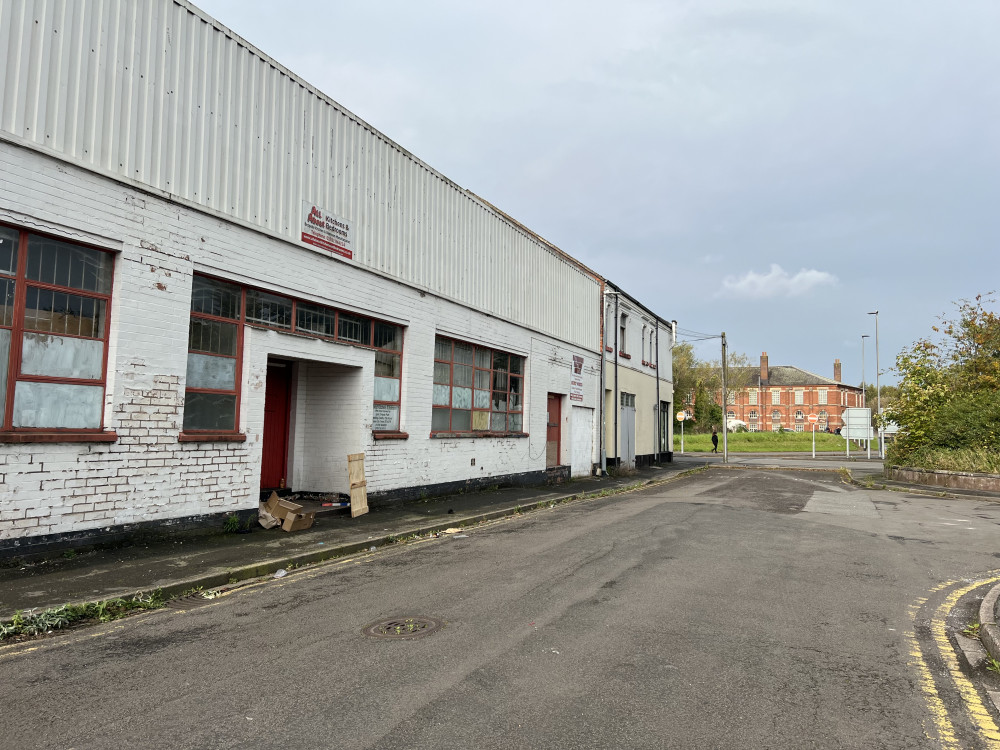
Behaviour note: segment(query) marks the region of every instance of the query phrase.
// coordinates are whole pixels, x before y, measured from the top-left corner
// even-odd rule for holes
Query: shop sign
[[[570,383],[570,401],[582,402],[584,398],[583,366],[584,360],[583,356],[573,355],[572,371]]]
[[[308,202],[303,201],[303,221],[301,237],[302,242],[320,250],[349,259],[353,259],[353,228],[348,220],[324,210]]]
[[[393,431],[398,429],[398,407],[394,405],[376,403],[373,406],[373,422],[372,429],[376,431]]]

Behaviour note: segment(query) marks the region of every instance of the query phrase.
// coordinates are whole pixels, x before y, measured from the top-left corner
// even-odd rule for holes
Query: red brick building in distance
[[[842,367],[839,358],[834,361],[832,380],[793,366],[769,366],[767,352],[761,354],[759,372],[750,386],[730,393],[730,403],[727,407],[728,418],[745,421],[750,431],[776,431],[780,428],[796,431],[809,431],[811,427],[807,418],[811,413],[818,416],[817,429],[834,431],[844,425],[842,415],[845,408],[865,406],[862,387],[848,385],[842,382]]]

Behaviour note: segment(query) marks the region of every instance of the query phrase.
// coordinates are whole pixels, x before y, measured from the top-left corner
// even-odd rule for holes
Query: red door
[[[264,421],[263,428],[261,482],[261,489],[280,489],[286,487],[286,468],[287,462],[292,364],[284,362],[268,362],[265,392]]]
[[[557,394],[548,394],[547,413],[546,468],[559,465],[560,452],[561,416],[561,397]]]

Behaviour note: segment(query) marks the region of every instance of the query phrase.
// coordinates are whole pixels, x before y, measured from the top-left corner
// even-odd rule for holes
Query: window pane
[[[26,290],[26,301],[24,325],[26,329],[54,333],[61,333],[98,338],[103,337],[106,301],[94,298],[28,286]]]
[[[0,273],[15,274],[18,254],[19,238],[20,234],[18,230],[0,226]]]
[[[354,343],[369,344],[371,340],[371,322],[369,319],[343,313],[340,313],[338,320],[338,339]]]
[[[511,432],[522,432],[522,414],[519,413],[515,414],[509,414],[509,428]]]
[[[213,356],[201,354],[189,353],[187,364],[187,387],[223,390],[235,390],[235,376],[236,362],[235,358]]]
[[[474,407],[478,409],[489,409],[490,405],[490,391],[480,390],[476,390],[474,394]]]
[[[192,392],[187,392],[184,410],[183,430],[209,430],[230,431],[235,430],[235,420],[236,396],[227,394],[215,394]]]
[[[374,400],[379,401],[399,401],[400,395],[400,381],[396,379],[379,377],[375,377]]]
[[[290,328],[292,317],[292,304],[290,299],[255,290],[248,290],[246,297],[246,319],[252,321],[282,328]]]
[[[101,426],[104,390],[102,386],[78,385],[21,381],[16,384],[13,411],[13,427],[46,428],[95,429]]]
[[[238,328],[236,324],[197,318],[191,318],[189,333],[189,350],[224,355],[235,356],[237,351],[237,340]]]
[[[452,344],[451,340],[437,337],[435,341],[435,359],[449,361],[451,360],[451,348]]]
[[[383,352],[376,352],[375,357],[375,375],[382,377],[389,377],[400,378],[400,355]]]
[[[472,389],[468,388],[454,387],[452,390],[452,407],[459,409],[470,409],[472,406]]]
[[[449,364],[440,362],[435,362],[434,367],[434,383],[450,384],[451,380],[451,368]]]
[[[493,390],[502,390],[506,391],[508,388],[508,376],[506,372],[495,372],[493,379]]]
[[[522,392],[523,379],[519,377],[510,377],[510,389],[511,393],[516,394],[521,394]]]
[[[432,418],[432,431],[448,431],[450,428],[450,419],[451,409],[433,409]]]
[[[508,355],[500,352],[494,352],[493,361],[494,359],[493,369],[506,372],[508,368]]]
[[[511,355],[510,360],[510,372],[513,374],[523,374],[523,358]]]
[[[498,412],[507,412],[507,391],[494,391],[492,407],[493,411]]]
[[[88,291],[106,294],[110,292],[111,280],[112,256],[108,253],[87,248],[50,238],[33,235],[29,235],[26,275],[28,279]]]
[[[322,336],[335,337],[335,313],[333,309],[299,302],[296,307],[296,329]]]
[[[441,385],[435,384],[433,387],[433,405],[438,406],[450,406],[450,398],[451,388],[446,385]]]
[[[475,431],[489,431],[490,415],[488,411],[473,411],[472,429]]]
[[[481,368],[488,369],[492,369],[492,350],[482,347],[477,347],[475,353],[475,365]]]
[[[376,322],[374,325],[374,347],[397,351],[402,351],[402,327],[394,325]]]
[[[5,412],[7,387],[8,369],[11,335],[11,331],[6,329],[0,329],[0,420]]]
[[[509,406],[509,411],[521,411],[522,405],[521,396],[517,394],[511,393],[510,397]]]
[[[455,364],[453,368],[453,383],[456,385],[466,387],[471,387],[473,378],[473,367]]]
[[[34,333],[25,333],[23,337],[21,371],[25,375],[38,375],[55,377],[97,380],[101,379],[103,372],[104,342],[99,340],[65,337]]]
[[[14,302],[15,282],[11,279],[0,278],[0,325],[7,326],[13,325],[13,312]]]
[[[473,350],[472,345],[458,342],[455,342],[454,347],[454,362],[464,364],[472,364]]]
[[[191,310],[196,313],[200,313],[233,319],[240,319],[241,291],[240,286],[198,276],[194,276],[193,281]]]
[[[507,425],[506,421],[507,415],[504,413],[498,413],[494,412],[491,416],[491,431],[498,432],[507,432]]]
[[[459,432],[467,432],[471,430],[471,417],[472,411],[452,410],[452,431]]]

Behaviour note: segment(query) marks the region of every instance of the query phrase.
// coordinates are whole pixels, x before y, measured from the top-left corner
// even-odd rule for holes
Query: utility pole
[[[878,436],[879,452],[879,458],[885,460],[883,432],[881,424],[880,380],[879,349],[879,310],[867,314],[875,316],[876,340],[876,378],[877,400],[877,413],[879,416]]]
[[[723,418],[722,422],[723,432],[723,462],[728,464],[728,402],[727,379],[727,346],[726,333],[722,331],[721,338],[721,345],[722,363],[721,367],[722,383],[722,410]]]

